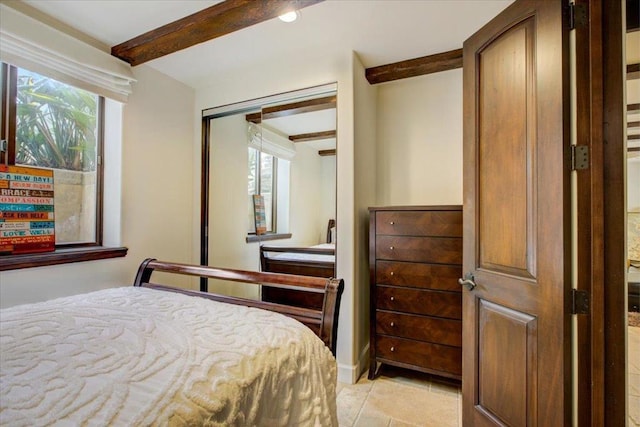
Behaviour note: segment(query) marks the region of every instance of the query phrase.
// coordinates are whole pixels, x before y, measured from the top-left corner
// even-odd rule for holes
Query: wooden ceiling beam
[[[288,116],[298,114],[331,109],[336,107],[337,98],[335,95],[327,97],[313,99],[263,108],[261,112],[247,114],[245,117],[248,122],[259,123],[264,120]]]
[[[111,54],[135,66],[146,62],[245,28],[276,17],[295,8],[300,9],[320,2],[324,0],[226,0],[188,16],[152,30],[112,47]]]
[[[255,112],[257,113],[252,113],[246,114],[245,119],[246,117],[246,121],[258,124],[261,123],[262,115],[261,117],[261,112]]]
[[[638,111],[640,110],[640,103],[636,103],[634,104],[628,104],[627,107],[627,112]]]
[[[328,150],[319,150],[318,153],[321,156],[335,156],[336,154],[336,149],[330,149]]]
[[[336,107],[337,98],[335,95],[327,97],[311,99],[309,100],[263,108],[262,113],[262,119],[264,120],[311,112],[334,108]]]
[[[300,142],[306,142],[311,141],[322,140],[336,137],[336,130],[328,130],[330,131],[325,131],[309,133],[293,135],[289,135],[289,140],[295,143]]]
[[[370,84],[376,84],[443,71],[451,70],[462,67],[463,52],[462,48],[450,51],[441,53],[384,65],[367,68],[365,71],[365,77]]]
[[[640,79],[640,63],[635,63],[637,64],[628,64],[627,67],[627,80]]]

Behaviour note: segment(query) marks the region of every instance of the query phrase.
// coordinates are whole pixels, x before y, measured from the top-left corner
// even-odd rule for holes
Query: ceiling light
[[[300,12],[297,10],[293,10],[295,11],[290,11],[283,14],[279,16],[279,19],[284,22],[289,23],[295,21],[300,16]]]

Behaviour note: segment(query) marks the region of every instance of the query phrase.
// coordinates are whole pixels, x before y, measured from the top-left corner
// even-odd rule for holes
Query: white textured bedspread
[[[336,403],[336,363],[329,350],[309,329],[297,321],[275,313],[145,288],[123,287],[0,310],[0,424],[15,426],[136,425],[313,426],[337,426]]]
[[[279,260],[296,261],[303,261],[324,262],[335,263],[335,255],[315,254],[304,253],[286,252],[276,253],[270,256],[270,258]],[[315,249],[335,249],[335,244],[331,243],[325,244],[312,245],[308,248]]]

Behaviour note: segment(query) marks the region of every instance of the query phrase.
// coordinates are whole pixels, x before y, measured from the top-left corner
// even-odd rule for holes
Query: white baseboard
[[[356,365],[350,365],[338,364],[337,378],[339,382],[349,384],[355,384],[358,380],[364,371],[368,366],[369,344],[367,344],[360,354],[358,362]]]

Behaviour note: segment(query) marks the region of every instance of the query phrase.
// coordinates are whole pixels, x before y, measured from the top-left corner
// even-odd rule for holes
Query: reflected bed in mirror
[[[255,271],[273,271],[259,262],[263,243],[285,247],[304,248],[334,243],[336,231],[335,222],[329,228],[326,221],[336,218],[336,83],[249,101],[203,110],[203,131],[201,239],[201,264]],[[335,249],[320,248],[319,255],[332,257],[318,277],[335,277]],[[239,290],[234,286],[237,296],[264,299],[265,295],[253,289]],[[201,282],[200,290],[225,291],[225,284],[205,281]],[[301,274],[290,271],[284,271],[290,274]],[[257,200],[258,210],[253,200]]]
[[[269,272],[328,278],[335,277],[335,220],[331,219],[327,224],[326,243],[303,247],[272,246],[260,245],[260,262],[262,271]],[[316,296],[295,291],[263,287],[262,292],[263,301],[275,302],[315,309],[322,309],[322,299]]]

